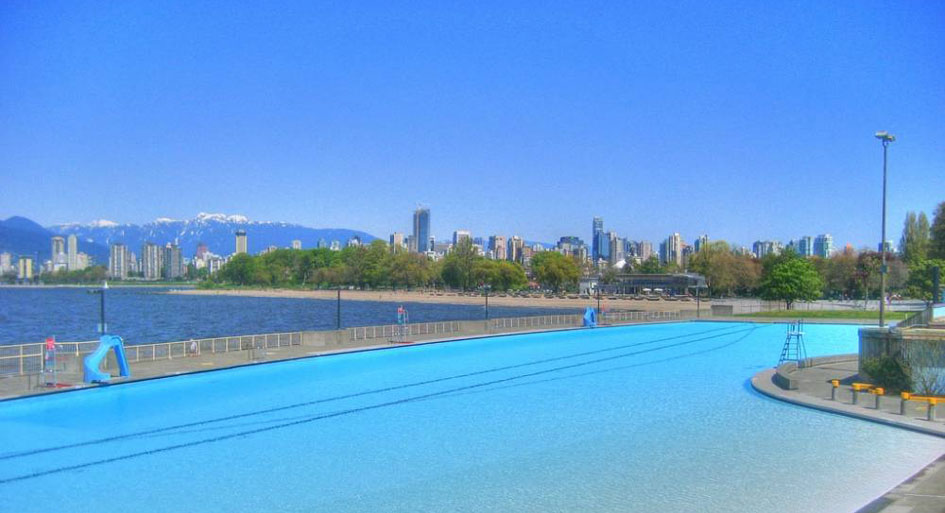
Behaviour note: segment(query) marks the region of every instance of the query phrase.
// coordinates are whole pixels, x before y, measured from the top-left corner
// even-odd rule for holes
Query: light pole
[[[881,266],[880,270],[881,276],[880,306],[879,315],[879,327],[884,327],[885,310],[886,302],[886,276],[887,272],[886,255],[886,201],[887,179],[887,150],[889,143],[895,141],[895,136],[885,131],[877,131],[874,136],[882,142],[883,150],[883,188],[882,211],[882,224],[881,253]]]
[[[106,335],[107,327],[106,329],[105,310],[105,295],[108,288],[107,281],[103,281],[103,286],[99,289],[94,290],[90,290],[87,292],[100,295],[100,318],[99,331],[102,336]]]

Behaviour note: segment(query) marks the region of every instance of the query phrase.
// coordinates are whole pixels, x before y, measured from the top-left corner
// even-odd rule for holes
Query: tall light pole
[[[882,212],[882,224],[881,253],[881,266],[880,270],[881,276],[880,306],[879,315],[879,327],[884,327],[885,310],[886,302],[886,276],[887,272],[886,255],[886,201],[887,179],[887,150],[889,143],[895,141],[895,136],[885,131],[877,131],[874,136],[882,142],[883,150],[883,189]]]

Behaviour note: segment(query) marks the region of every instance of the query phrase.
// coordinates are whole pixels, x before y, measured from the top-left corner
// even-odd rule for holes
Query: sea
[[[338,309],[337,300],[294,298],[271,298],[167,294],[170,289],[151,287],[116,287],[106,290],[105,317],[109,333],[119,335],[129,344],[149,343],[226,336],[310,330],[331,330],[336,328]],[[58,342],[96,340],[102,300],[96,288],[67,287],[0,287],[0,345],[42,342],[48,337],[55,337]],[[344,290],[340,306],[342,327],[396,324],[399,303],[372,301],[344,301]],[[415,303],[401,303],[407,310],[411,323],[457,320],[486,319],[485,305]],[[489,305],[489,318],[537,315],[579,313],[578,309],[493,306]]]

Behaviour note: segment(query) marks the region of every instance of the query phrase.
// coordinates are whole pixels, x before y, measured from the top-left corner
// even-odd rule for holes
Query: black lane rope
[[[0,455],[0,461],[8,460],[50,452],[106,443],[198,426],[279,412],[309,406],[426,385],[530,366],[635,347],[682,338],[701,335],[719,331],[736,329],[732,325],[683,335],[678,335],[606,348],[500,367],[405,384],[359,392],[255,411],[153,429],[73,443]]]
[[[513,384],[491,388],[474,392],[459,392],[453,395],[460,395],[480,393],[527,386],[537,384],[553,382],[616,371],[668,362],[717,351],[736,344],[744,340],[755,331],[764,327],[756,325],[752,330],[735,340],[713,347],[705,349],[645,362],[584,372],[563,376],[548,378],[521,383]]]
[[[87,462],[0,479],[0,485],[86,468],[202,445],[306,424],[321,420],[419,401],[463,391],[476,389],[564,370],[582,367],[594,364],[691,344],[698,342],[741,333],[755,331],[757,327],[753,327],[733,332],[713,335],[623,354],[590,360],[524,374],[454,388],[391,401],[314,416],[280,424],[199,440]]]

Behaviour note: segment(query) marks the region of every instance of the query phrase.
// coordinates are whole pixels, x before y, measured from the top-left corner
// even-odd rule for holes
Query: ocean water
[[[198,296],[163,294],[165,289],[121,287],[108,290],[106,300],[106,319],[110,332],[119,335],[129,344],[184,340],[196,338],[308,330],[327,330],[336,328],[336,301],[292,298],[261,298],[222,296]],[[51,335],[62,341],[96,340],[100,313],[100,298],[83,288],[0,288],[0,344],[41,342]],[[396,324],[397,304],[387,302],[345,301],[342,291],[342,323],[343,327]],[[411,322],[481,319],[486,315],[484,305],[405,303]],[[490,317],[506,317],[560,313],[579,313],[574,309],[557,309],[522,307],[497,307],[490,304]]]
[[[0,402],[0,508],[6,511],[256,512],[261,511],[403,512],[428,511],[495,512],[644,512],[713,511],[850,512],[879,496],[945,451],[942,439],[781,403],[754,393],[746,383],[751,375],[777,361],[785,325],[689,322],[495,337],[305,359]],[[810,355],[852,352],[856,347],[856,326],[808,325],[806,340]]]

